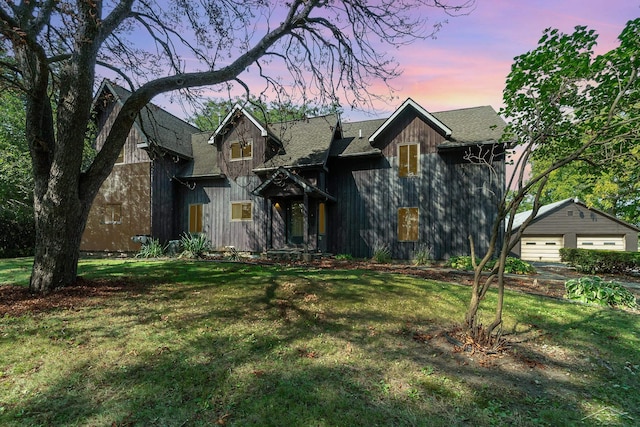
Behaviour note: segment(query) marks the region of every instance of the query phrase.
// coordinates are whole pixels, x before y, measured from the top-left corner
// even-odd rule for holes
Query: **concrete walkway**
[[[564,282],[570,279],[578,277],[589,276],[588,274],[583,274],[579,273],[573,268],[562,263],[542,262],[533,262],[531,263],[537,271],[537,276],[545,280],[555,280]],[[624,286],[640,292],[640,277],[619,276],[606,274],[607,275],[601,275],[595,274],[606,280],[612,280],[618,282]]]

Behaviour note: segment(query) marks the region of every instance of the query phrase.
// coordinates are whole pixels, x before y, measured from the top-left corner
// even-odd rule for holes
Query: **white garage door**
[[[598,249],[602,250],[625,251],[625,240],[624,236],[577,236],[577,247],[580,249]]]
[[[560,257],[559,251],[563,246],[563,236],[536,237],[530,236],[521,238],[521,259],[532,261],[549,261],[560,262]]]

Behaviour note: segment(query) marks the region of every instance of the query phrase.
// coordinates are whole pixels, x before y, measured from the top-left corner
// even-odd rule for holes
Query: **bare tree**
[[[503,97],[506,106],[502,111],[509,123],[504,139],[507,149],[519,148],[513,173],[506,186],[513,191],[498,198],[498,214],[494,223],[488,251],[479,260],[472,251],[474,274],[471,298],[465,319],[465,326],[472,341],[481,346],[497,346],[504,305],[504,276],[507,257],[538,212],[542,193],[551,173],[573,162],[588,162],[595,165],[604,164],[637,148],[640,140],[638,105],[640,105],[640,82],[638,75],[640,68],[640,18],[629,22],[619,37],[620,46],[600,56],[593,55],[598,34],[583,27],[577,27],[572,34],[563,34],[551,29],[545,31],[537,48],[516,58],[507,82]],[[498,298],[493,318],[487,326],[480,322],[479,310],[488,290],[497,279]],[[526,197],[533,200],[533,209],[522,225],[513,233],[513,221],[521,203]],[[470,161],[490,166],[494,155],[485,151],[480,155],[471,153],[467,156]],[[528,161],[535,159],[546,159],[547,167],[529,176]],[[487,265],[494,258],[498,259],[491,271],[485,272]]]
[[[260,0],[235,1],[227,0],[115,0],[107,2],[100,0],[0,0],[0,51],[6,53],[0,63],[0,81],[26,94],[26,129],[34,175],[34,201],[37,241],[30,287],[32,291],[44,293],[76,280],[79,246],[91,204],[102,183],[110,173],[138,113],[154,96],[165,92],[183,90],[182,96],[194,96],[188,89],[204,86],[218,87],[233,83],[249,88],[241,77],[248,74],[259,76],[264,83],[264,89],[298,95],[304,101],[320,105],[325,100],[342,100],[350,105],[364,105],[372,95],[368,89],[372,78],[387,82],[399,75],[398,64],[379,49],[397,46],[432,35],[442,24],[426,25],[426,10],[440,9],[450,14],[463,13],[473,7],[474,0],[462,0],[451,4],[436,0],[380,0],[373,2],[361,0],[292,0],[288,2]],[[92,109],[92,95],[98,77],[97,68],[111,71],[129,84],[132,94],[125,102],[103,146],[87,170],[81,169],[83,144]]]

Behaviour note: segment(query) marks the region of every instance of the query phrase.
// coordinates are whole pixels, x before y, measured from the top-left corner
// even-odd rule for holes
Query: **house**
[[[335,114],[280,123],[266,123],[240,105],[234,107],[213,133],[192,132],[189,146],[164,140],[154,141],[158,155],[149,156],[150,185],[143,201],[151,206],[149,228],[128,229],[124,234],[148,234],[163,240],[176,239],[183,233],[205,233],[216,248],[232,246],[238,250],[257,253],[283,249],[370,257],[376,248],[387,247],[395,259],[410,259],[417,250],[428,249],[434,259],[470,253],[469,238],[471,234],[478,251],[485,250],[496,213],[496,200],[504,191],[504,150],[499,142],[505,123],[490,106],[431,113],[409,98],[389,118],[345,123]],[[150,144],[134,128],[136,140],[126,146],[148,152]],[[129,212],[123,204],[121,214],[122,225]],[[105,182],[105,188],[111,191],[115,184]],[[108,204],[102,194],[96,203]],[[104,210],[95,209],[99,220]],[[88,235],[85,248],[93,238]],[[104,223],[103,228],[116,226]]]
[[[579,200],[570,198],[557,202],[542,206],[517,243],[512,252],[523,260],[540,261],[560,261],[559,248],[600,249],[622,251],[638,251],[638,236],[639,228],[596,209],[590,208]],[[518,230],[533,211],[521,212],[515,216],[512,228],[514,232]]]

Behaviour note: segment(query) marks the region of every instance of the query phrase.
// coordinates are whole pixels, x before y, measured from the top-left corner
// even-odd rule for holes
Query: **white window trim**
[[[240,201],[232,201],[230,204],[230,221],[233,222],[249,222],[253,221],[254,214],[253,209],[253,202],[250,200],[242,200]],[[247,219],[239,218],[241,219],[234,219],[233,216],[233,206],[237,204],[242,204],[240,205],[249,204],[251,208],[251,218]]]

